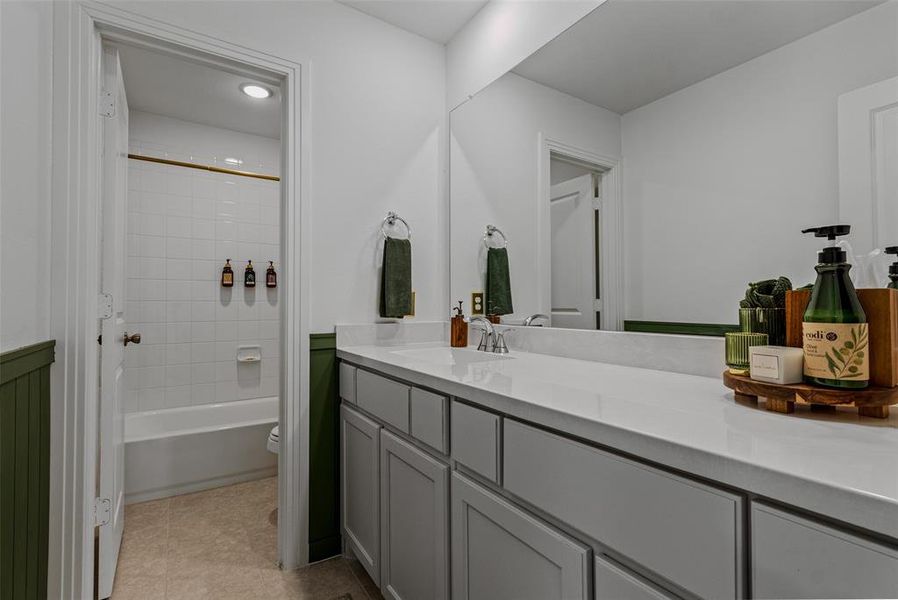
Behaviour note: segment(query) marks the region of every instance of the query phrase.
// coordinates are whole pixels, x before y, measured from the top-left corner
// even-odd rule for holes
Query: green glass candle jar
[[[749,347],[767,345],[769,340],[767,333],[739,332],[727,332],[725,335],[725,343],[726,363],[729,369],[730,373],[737,375],[748,375],[750,362]]]
[[[770,345],[785,346],[786,330],[786,312],[784,308],[739,308],[739,315],[740,328],[742,332],[751,333],[767,333]]]

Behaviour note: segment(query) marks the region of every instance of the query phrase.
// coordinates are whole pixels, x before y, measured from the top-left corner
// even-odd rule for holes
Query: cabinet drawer
[[[450,447],[451,457],[465,466],[494,482],[499,482],[500,416],[481,410],[468,405],[453,401],[451,406]]]
[[[743,596],[742,551],[742,500],[740,496],[721,491],[507,419],[504,428],[504,488],[677,585],[705,598],[734,598]]]
[[[752,587],[755,598],[894,598],[898,593],[898,550],[862,538],[798,516],[755,502],[752,506]]]
[[[341,398],[352,403],[356,403],[356,380],[357,368],[349,364],[341,362],[339,366],[339,389]]]
[[[603,556],[596,556],[595,561],[595,600],[674,600],[674,596],[669,596],[654,588],[641,580],[622,566]]]
[[[363,370],[358,370],[356,377],[356,403],[360,407],[381,419],[386,423],[405,433],[409,433],[409,386]]]
[[[447,453],[446,434],[446,421],[447,401],[446,397],[412,387],[410,394],[410,434],[420,441],[443,453]]]

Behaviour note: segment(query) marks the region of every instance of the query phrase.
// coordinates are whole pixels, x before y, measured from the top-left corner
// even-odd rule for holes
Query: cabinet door
[[[595,600],[673,600],[674,597],[665,594],[646,583],[622,566],[605,556],[596,556],[595,561]]]
[[[452,476],[452,596],[454,600],[581,600],[587,598],[589,559],[588,549],[456,472]]]
[[[894,549],[760,503],[754,502],[752,506],[752,576],[753,596],[757,598],[898,598],[898,552]]]
[[[381,426],[344,405],[341,409],[342,499],[342,517],[345,540],[354,554],[359,560],[375,583],[379,583],[379,557],[380,543],[379,514],[379,432]]]
[[[412,600],[421,599],[446,600],[448,595],[448,467],[406,442],[382,429],[381,434],[381,587],[384,597],[393,600]]]

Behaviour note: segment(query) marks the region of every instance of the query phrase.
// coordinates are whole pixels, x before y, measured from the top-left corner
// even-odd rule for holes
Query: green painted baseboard
[[[47,569],[49,518],[50,366],[54,360],[55,341],[48,341],[0,354],[0,600],[45,599],[47,592]]]
[[[723,337],[726,332],[739,331],[739,325],[699,323],[687,323],[629,320],[624,321],[624,330],[630,332],[709,336]]]
[[[339,486],[340,476],[339,453],[339,391],[335,333],[310,334],[310,380],[309,513],[309,561],[318,561],[339,554],[342,549],[339,512]]]

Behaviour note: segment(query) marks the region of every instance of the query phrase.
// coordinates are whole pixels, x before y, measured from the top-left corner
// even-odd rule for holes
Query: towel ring
[[[381,232],[385,240],[388,236],[385,229],[386,225],[394,226],[397,221],[401,222],[405,227],[407,231],[407,239],[410,239],[412,234],[411,229],[408,223],[394,211],[389,211],[387,215],[384,219],[381,226]]]
[[[508,240],[504,233],[498,228],[493,225],[488,224],[485,232],[483,238],[483,243],[489,248],[488,240],[492,238],[496,234],[500,235],[503,243],[502,247],[507,248],[508,244]]]

